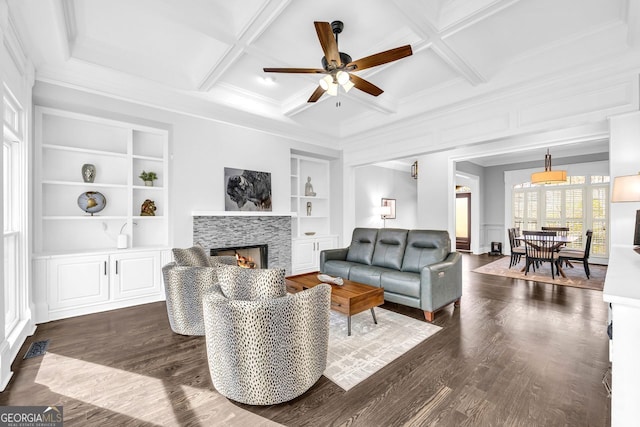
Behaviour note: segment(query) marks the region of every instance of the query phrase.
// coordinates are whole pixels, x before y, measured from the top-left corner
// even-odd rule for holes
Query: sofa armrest
[[[462,294],[462,258],[460,254],[456,252],[450,252],[443,261],[426,266],[421,271],[421,310],[432,312],[446,305],[459,299]]]
[[[319,267],[321,272],[324,271],[324,265],[326,261],[335,260],[345,261],[346,260],[349,248],[330,249],[326,250],[322,250],[320,254],[320,263]]]

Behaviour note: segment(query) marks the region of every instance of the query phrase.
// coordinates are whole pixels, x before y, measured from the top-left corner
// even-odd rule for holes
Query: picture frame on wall
[[[396,199],[382,198],[381,202],[381,206],[386,206],[390,207],[390,213],[386,215],[385,214],[385,219],[396,219]]]
[[[272,202],[271,173],[241,169],[224,167],[225,211],[272,211]]]

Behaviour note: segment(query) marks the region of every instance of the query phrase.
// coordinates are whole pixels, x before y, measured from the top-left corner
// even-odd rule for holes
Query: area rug
[[[324,375],[336,384],[346,391],[352,388],[441,329],[441,327],[405,316],[385,309],[375,308],[378,325],[374,324],[369,309],[352,317],[351,336],[347,336],[347,319],[345,315],[331,310],[329,344],[327,366]]]
[[[556,278],[552,279],[549,265],[545,264],[535,272],[531,270],[526,276],[521,270],[525,265],[524,257],[522,257],[520,263],[513,267],[509,268],[510,257],[503,257],[495,261],[473,270],[473,272],[507,277],[546,283],[567,286],[596,290],[602,290],[606,273],[606,266],[602,265],[590,264],[590,279],[587,279],[581,262],[572,262],[575,268],[563,267],[566,278],[556,276]]]

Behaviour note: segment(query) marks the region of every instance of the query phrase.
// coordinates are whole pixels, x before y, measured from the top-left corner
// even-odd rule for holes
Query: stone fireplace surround
[[[250,212],[193,212],[193,244],[199,243],[208,251],[213,248],[244,246],[263,244],[268,244],[268,268],[284,268],[287,275],[291,275],[291,240],[292,234],[291,217],[294,213]]]

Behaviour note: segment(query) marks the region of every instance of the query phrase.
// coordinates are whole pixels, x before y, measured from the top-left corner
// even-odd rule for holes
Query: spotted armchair
[[[296,294],[287,294],[284,282],[284,270],[248,270],[237,267],[226,267],[219,275],[219,282],[205,298],[203,302],[208,364],[213,385],[219,393],[237,402],[253,405],[270,405],[288,401],[302,394],[315,384],[326,368],[329,327],[330,295],[331,291],[330,285],[320,285]]]
[[[232,264],[236,263],[235,257],[202,257],[201,250],[174,250],[174,261],[166,265],[162,268],[168,317],[171,329],[176,333],[184,335],[204,335],[204,329],[202,303],[202,296],[212,289],[217,280],[216,270],[221,265]],[[200,264],[198,265],[178,265],[183,264]],[[191,251],[186,254],[180,251]]]

